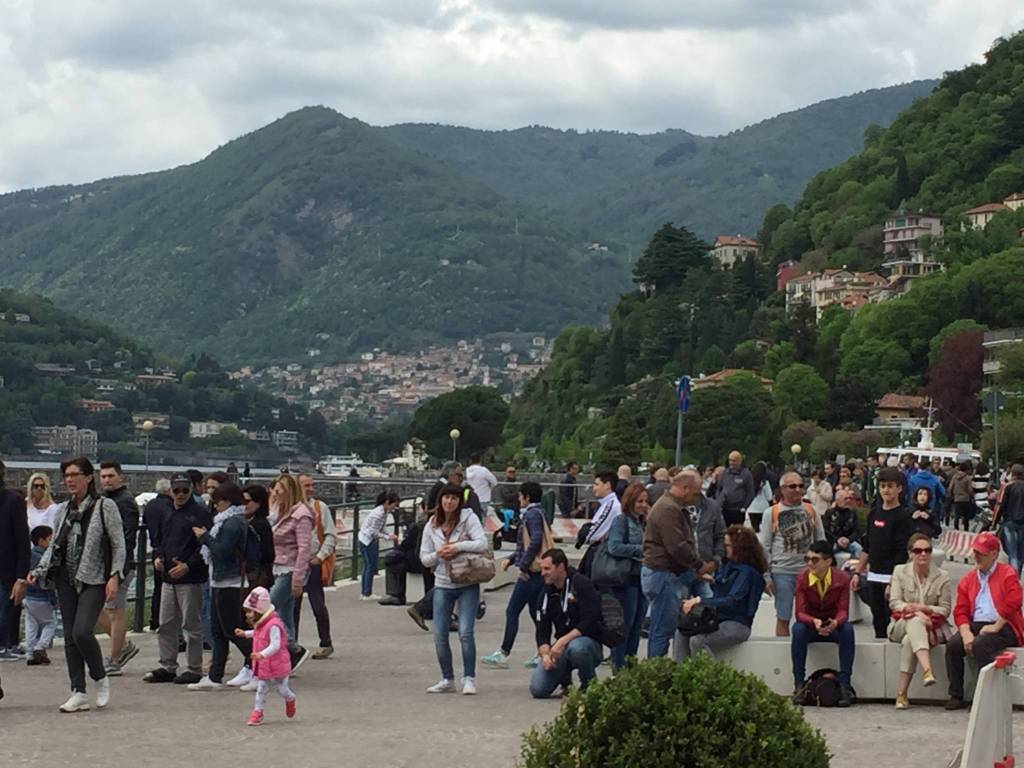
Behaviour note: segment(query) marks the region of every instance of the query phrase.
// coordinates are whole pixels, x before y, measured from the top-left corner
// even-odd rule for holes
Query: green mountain
[[[140,460],[131,413],[154,412],[169,415],[167,427],[153,432],[153,445],[188,448],[190,420],[236,422],[240,427],[297,430],[308,440],[322,440],[326,429],[322,419],[307,416],[303,409],[251,388],[243,388],[229,378],[212,358],[202,355],[179,362],[161,356],[102,323],[84,319],[44,298],[0,288],[0,454],[31,451],[33,443],[32,427],[72,424],[97,430],[105,459]],[[256,445],[227,434],[191,446],[242,447],[255,454]],[[82,408],[81,399],[107,402],[94,411]]]
[[[585,254],[563,226],[419,153],[397,147],[375,129],[325,108],[306,108],[221,147],[196,164],[140,176],[110,179],[80,186],[31,190],[0,196],[0,269],[6,283],[69,303],[85,316],[105,319],[166,349],[213,352],[220,360],[254,362],[300,358],[314,347],[330,358],[376,346],[405,347],[505,330],[556,332],[569,320],[595,320],[623,283],[624,259],[611,252]]]
[[[675,400],[671,382],[681,374],[709,374],[727,367],[748,369],[775,380],[770,394],[750,375],[694,393],[683,441],[685,458],[696,462],[723,461],[726,450],[738,448],[757,458],[792,458],[782,447],[801,441],[814,461],[840,453],[859,457],[882,436],[857,430],[874,416],[874,401],[886,392],[925,393],[934,399],[946,439],[991,444],[980,422],[979,396],[982,385],[982,330],[1024,326],[1024,285],[1012,277],[1024,271],[1024,209],[1002,211],[983,229],[961,228],[963,210],[1024,190],[1024,33],[997,42],[982,64],[946,74],[931,96],[912,105],[886,129],[870,128],[863,152],[813,178],[793,210],[782,204],[769,208],[759,232],[770,257],[725,271],[703,259],[697,238],[683,228],[658,228],[634,268],[634,280],[656,288],[624,294],[611,311],[609,329],[569,328],[556,339],[552,362],[513,405],[506,435],[510,454],[525,446],[539,446],[543,459],[568,459],[589,446],[630,434],[647,447],[649,458],[672,459],[664,451],[674,442]],[[947,269],[915,282],[907,294],[850,313],[833,305],[819,319],[808,306],[787,314],[784,295],[774,290],[774,265],[784,259],[803,259],[806,266],[843,265],[872,269],[882,262],[881,224],[888,212],[900,206],[943,214],[946,226],[943,240],[928,247]],[[1002,456],[1024,460],[1024,414],[1006,431],[1017,438]],[[1000,383],[1010,391],[1024,391],[1024,361]]]
[[[795,200],[812,175],[853,155],[863,147],[865,129],[872,125],[884,126],[915,100],[927,96],[938,81],[925,80],[829,100],[771,118],[721,137],[702,137],[678,130],[643,135],[606,131],[562,131],[537,126],[505,131],[486,131],[441,125],[407,124],[384,128],[386,135],[399,144],[428,154],[514,200],[543,207],[545,211],[569,223],[582,239],[642,246],[654,230],[666,221],[686,222],[699,235],[709,240],[719,233],[755,232],[765,211],[776,202]]]

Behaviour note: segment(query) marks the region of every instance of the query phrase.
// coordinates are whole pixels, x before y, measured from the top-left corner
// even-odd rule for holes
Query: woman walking
[[[624,620],[624,642],[610,650],[613,670],[618,671],[624,666],[628,657],[635,657],[638,652],[643,621],[647,611],[647,601],[641,589],[640,576],[643,543],[647,513],[650,508],[647,491],[641,483],[632,483],[624,492],[621,504],[623,514],[614,520],[608,536],[607,551],[612,557],[630,560],[629,578],[625,584],[612,586],[611,591],[622,607]]]
[[[264,486],[256,484],[247,484],[242,491],[245,504],[245,516],[250,528],[260,538],[260,562],[258,568],[250,568],[247,577],[248,584],[244,589],[246,594],[257,586],[261,586],[269,590],[274,580],[273,571],[274,557],[273,531],[269,521],[269,492]]]
[[[309,549],[314,523],[314,514],[303,501],[304,493],[296,477],[284,473],[276,479],[271,494],[271,514],[273,518],[273,541],[275,554],[273,570],[274,580],[270,593],[271,600],[287,629],[293,672],[306,661],[310,653],[298,643],[294,623],[294,602],[303,592],[309,567]]]
[[[420,559],[425,568],[434,568],[435,582],[433,597],[433,629],[436,653],[441,672],[441,680],[427,689],[428,693],[446,693],[455,691],[453,663],[449,639],[449,625],[454,607],[458,605],[458,631],[461,647],[463,666],[463,694],[470,695],[477,693],[475,681],[476,651],[474,629],[480,594],[480,584],[458,585],[452,579],[452,564],[458,557],[473,553],[484,553],[487,549],[486,533],[473,510],[463,508],[463,491],[459,486],[449,483],[440,490],[434,514],[427,522],[421,542]]]
[[[115,597],[122,579],[126,555],[121,516],[115,503],[96,492],[93,465],[86,457],[80,457],[61,462],[61,471],[71,498],[59,506],[54,521],[55,533],[37,568],[28,577],[29,582],[56,589],[65,629],[65,655],[73,695],[59,708],[61,712],[69,713],[88,710],[90,705],[86,690],[85,668],[96,685],[96,706],[101,709],[109,704],[110,688],[99,644],[94,635],[95,626],[105,603]]]

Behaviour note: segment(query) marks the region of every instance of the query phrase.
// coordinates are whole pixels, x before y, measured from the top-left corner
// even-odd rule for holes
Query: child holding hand
[[[278,692],[285,700],[285,712],[288,719],[296,715],[296,697],[289,687],[288,683],[291,667],[286,628],[271,603],[269,592],[264,587],[256,587],[246,598],[243,604],[247,621],[254,628],[250,630],[235,629],[235,636],[251,638],[253,642],[252,661],[253,675],[258,680],[254,708],[247,722],[248,726],[257,726],[263,723],[265,705],[271,682],[275,685]]]

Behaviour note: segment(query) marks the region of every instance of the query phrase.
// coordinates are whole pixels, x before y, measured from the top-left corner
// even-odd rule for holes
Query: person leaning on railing
[[[897,566],[893,569],[889,604],[893,616],[888,630],[889,640],[901,643],[900,664],[900,676],[895,703],[896,709],[905,709],[909,706],[908,691],[917,661],[921,664],[923,685],[928,686],[935,684],[930,655],[931,648],[946,641],[951,633],[948,619],[952,606],[950,575],[932,562],[932,541],[927,533],[914,533],[908,543],[909,562]]]

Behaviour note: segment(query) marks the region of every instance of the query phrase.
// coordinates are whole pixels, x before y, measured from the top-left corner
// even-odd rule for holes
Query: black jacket
[[[106,492],[105,496],[115,502],[121,516],[124,535],[126,552],[125,569],[126,574],[134,568],[138,533],[140,522],[140,514],[138,506],[134,498],[125,486],[113,491]]]
[[[419,557],[419,551],[426,521],[419,522],[415,522],[407,527],[404,536],[401,541],[395,544],[395,549],[402,553],[405,573],[423,573],[423,567]]]
[[[15,581],[26,577],[30,567],[31,548],[25,499],[15,492],[5,489],[0,484],[0,588],[8,592]]]
[[[159,543],[164,524],[174,509],[173,502],[169,495],[159,494],[145,504],[142,516],[143,522],[147,530],[151,551],[155,551]]]
[[[463,494],[463,504],[464,508],[471,509],[478,517],[482,522],[483,516],[483,510],[478,495],[468,486],[462,486]],[[429,492],[425,508],[429,511],[434,510],[438,503],[438,496],[447,483],[445,480],[438,480]]]
[[[552,644],[552,631],[556,640],[576,628],[582,634],[601,642],[602,632],[601,597],[589,578],[578,573],[575,568],[568,567],[565,588],[559,590],[553,586],[547,586],[537,611],[536,640],[538,647]],[[567,602],[567,610],[563,611],[566,587],[569,591],[569,598]]]
[[[846,507],[835,507],[826,511],[822,521],[826,538],[834,548],[838,539],[844,537],[852,541],[859,541],[860,536],[856,514],[854,510]]]
[[[866,532],[861,543],[869,558],[869,571],[879,574],[892,574],[895,565],[908,562],[907,544],[914,529],[910,511],[902,506],[887,510],[883,509],[880,497],[869,513]]]
[[[154,558],[163,558],[163,582],[173,584],[199,584],[208,581],[208,568],[201,555],[201,545],[192,531],[192,527],[212,528],[212,518],[208,510],[190,497],[183,507],[174,508],[163,523],[159,543],[154,548]],[[170,577],[169,573],[176,560],[187,565],[190,570],[182,577],[177,579]]]
[[[250,573],[251,586],[262,586],[269,589],[273,582],[273,564],[275,556],[272,528],[267,517],[251,517],[249,521],[249,526],[260,538],[261,555],[260,560],[260,566],[255,576]]]

